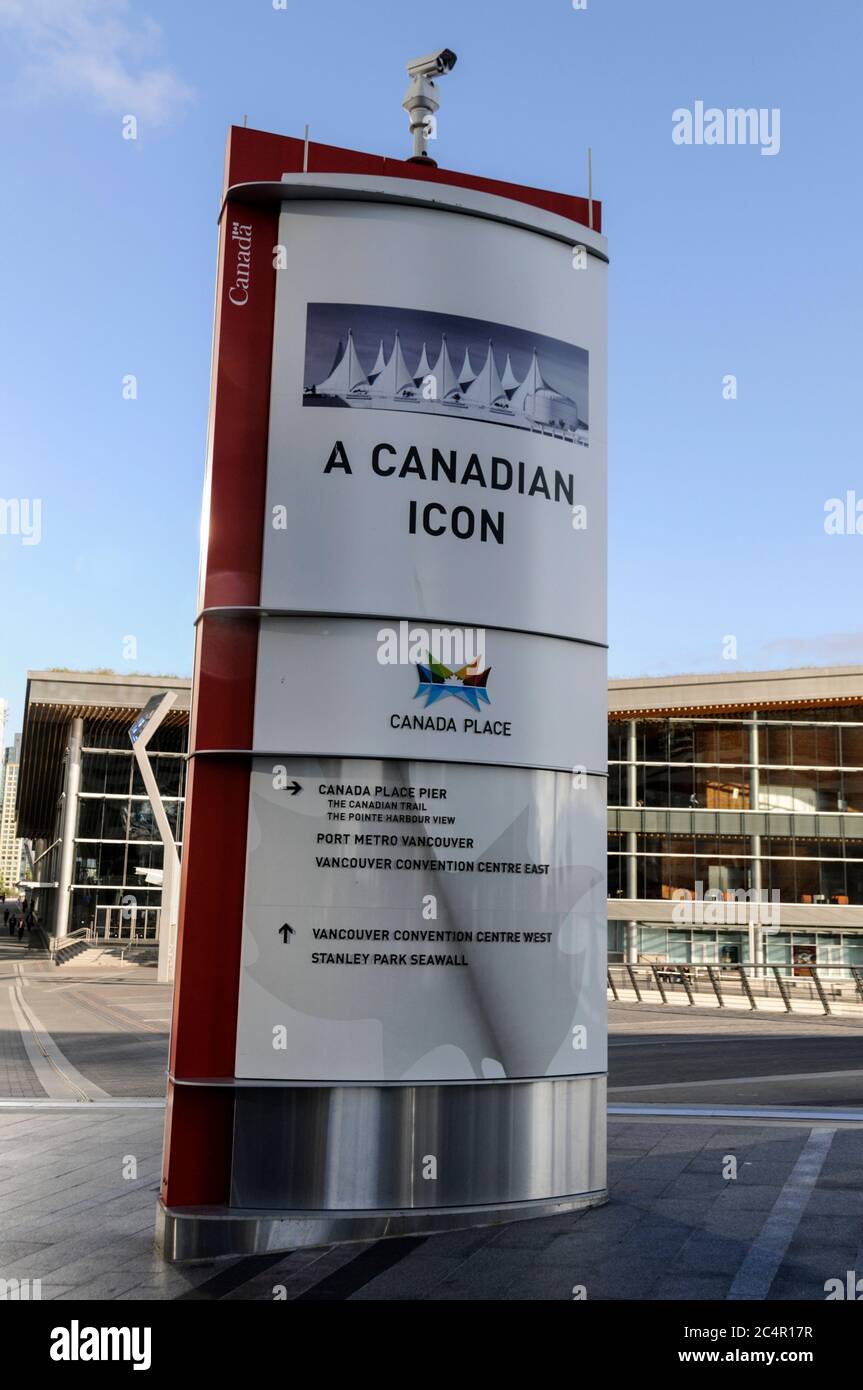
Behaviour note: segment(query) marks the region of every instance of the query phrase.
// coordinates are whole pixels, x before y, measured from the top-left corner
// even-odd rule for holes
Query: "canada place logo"
[[[425,709],[448,695],[460,700],[479,712],[481,703],[491,704],[490,697],[486,689],[491,668],[479,670],[479,658],[455,671],[435,660],[427,652],[425,663],[417,663],[419,683],[414,699],[425,696]]]

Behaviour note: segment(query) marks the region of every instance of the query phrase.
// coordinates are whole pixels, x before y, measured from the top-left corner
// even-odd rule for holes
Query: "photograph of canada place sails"
[[[505,325],[460,316],[382,306],[309,303],[307,317],[303,405],[401,410],[458,416],[508,425],[584,444],[588,442],[588,351],[562,341]]]

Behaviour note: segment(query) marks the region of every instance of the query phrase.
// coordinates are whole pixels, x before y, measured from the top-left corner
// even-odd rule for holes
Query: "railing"
[[[133,946],[158,944],[161,912],[159,907],[130,904],[100,905],[96,910],[96,921],[88,930],[88,940],[109,944],[124,943]]]
[[[825,967],[808,964],[791,968],[801,973],[789,974],[781,967],[762,964],[706,965],[643,961],[636,964],[610,964],[607,969],[608,991],[615,1001],[625,1002],[634,996],[635,1001],[688,1006],[706,1005],[724,1008],[747,1008],[752,1011],[820,1012],[826,1015],[848,1013],[858,1014],[863,1005],[863,967],[836,964],[826,969],[845,971],[844,978],[827,977]]]
[[[74,945],[84,945],[89,935],[88,928],[82,927],[74,930],[59,938],[52,936],[48,938],[48,949],[51,958],[56,965],[58,955],[65,953]]]

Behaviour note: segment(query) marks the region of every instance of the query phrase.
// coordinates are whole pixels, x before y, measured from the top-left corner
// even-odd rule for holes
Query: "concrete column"
[[[749,728],[750,798],[750,811],[757,812],[759,808],[760,778],[758,765],[760,761],[760,746],[758,720],[758,710],[752,710]],[[756,903],[761,903],[762,889],[761,835],[753,832],[749,838],[751,859],[750,864],[750,880],[749,885]],[[758,976],[763,975],[765,963],[764,936],[758,924],[751,934],[753,945],[753,956],[752,963]]]
[[[61,840],[54,931],[55,936],[60,938],[68,934],[71,903],[71,890],[74,868],[75,846],[74,838],[77,824],[78,796],[80,784],[84,725],[81,717],[71,720],[69,731],[65,783],[61,813],[60,836]]]
[[[633,808],[637,807],[637,721],[631,719],[628,723],[627,761],[627,806]],[[627,887],[626,894],[628,899],[635,900],[638,896],[638,860],[637,856],[638,838],[636,831],[628,831],[627,836],[626,877]],[[637,935],[638,922],[631,921],[626,924],[626,961],[631,964],[637,963],[638,954]]]

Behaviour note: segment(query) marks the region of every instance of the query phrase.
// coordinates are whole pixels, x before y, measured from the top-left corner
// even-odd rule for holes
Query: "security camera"
[[[434,161],[429,158],[426,146],[430,133],[434,135],[434,116],[439,107],[438,89],[433,79],[451,71],[457,60],[456,54],[450,49],[442,49],[412,61],[406,66],[411,82],[402,105],[408,113],[413,144],[413,151],[410,161],[434,165]]]
[[[415,78],[425,77],[430,78],[450,72],[456,64],[457,55],[451,50],[445,48],[424,56],[410,62],[407,66],[407,71],[410,77]]]

